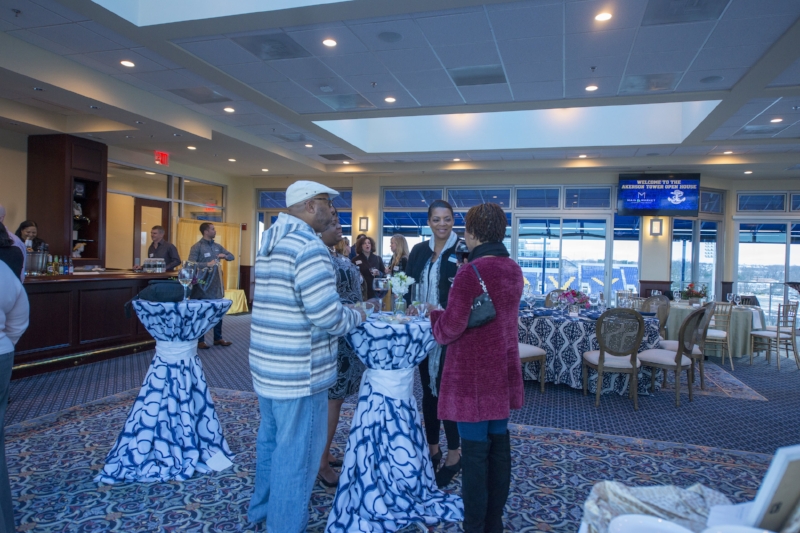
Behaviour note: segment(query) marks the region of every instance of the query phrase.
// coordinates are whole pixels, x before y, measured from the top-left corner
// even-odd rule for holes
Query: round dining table
[[[732,309],[729,331],[729,347],[731,355],[737,358],[750,354],[750,334],[753,331],[766,328],[766,317],[761,307],[745,306],[737,306]],[[698,308],[685,304],[679,304],[673,303],[670,308],[670,313],[666,324],[668,340],[677,340],[682,322],[689,314]],[[711,355],[715,355],[712,350]]]
[[[596,336],[596,323],[599,313],[590,313],[582,312],[583,316],[574,317],[548,309],[535,309],[531,311],[521,311],[519,317],[519,342],[540,347],[546,351],[546,362],[545,381],[549,383],[564,384],[576,389],[582,389],[582,356],[584,352],[600,349]],[[601,393],[615,392],[621,395],[627,395],[630,378],[629,374],[615,373],[609,370],[604,373]],[[638,351],[657,348],[659,341],[659,323],[657,318],[648,316],[644,318],[645,332]],[[638,373],[638,394],[647,395],[650,389],[650,369]],[[539,362],[532,362],[523,364],[523,376],[525,380],[538,380],[539,372]],[[596,392],[598,373],[590,367],[588,388],[590,392]],[[659,390],[661,386],[662,371],[657,368],[655,388]]]

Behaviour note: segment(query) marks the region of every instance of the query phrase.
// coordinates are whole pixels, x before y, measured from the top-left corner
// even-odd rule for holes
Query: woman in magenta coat
[[[470,251],[469,264],[460,268],[453,282],[446,310],[432,311],[431,316],[434,335],[438,343],[449,346],[443,371],[438,406],[438,418],[457,422],[462,444],[462,493],[465,509],[464,532],[503,532],[502,517],[510,486],[511,470],[510,438],[507,429],[510,410],[521,408],[523,403],[523,384],[518,348],[518,310],[523,288],[522,272],[503,244],[507,220],[502,208],[498,204],[487,203],[470,208],[466,218],[465,240]],[[470,265],[476,266],[496,309],[496,318],[482,326],[467,329],[473,300],[483,292],[475,271]]]

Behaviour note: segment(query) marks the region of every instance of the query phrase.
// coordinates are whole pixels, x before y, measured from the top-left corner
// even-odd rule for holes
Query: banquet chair
[[[550,308],[554,306],[554,305],[551,300],[551,294],[555,293],[559,295],[560,295],[565,291],[561,289],[555,289],[549,292],[548,292],[545,298],[545,306],[546,308]]]
[[[734,370],[729,341],[730,336],[729,331],[733,304],[724,302],[716,302],[716,304],[711,326],[708,330],[702,351],[707,355],[709,346],[720,350],[722,362],[723,367],[726,353],[730,360],[731,370]]]
[[[641,311],[644,303],[645,299],[640,297],[630,297],[629,300],[631,304],[631,308],[635,310]]]
[[[599,406],[602,390],[604,372],[630,374],[629,395],[634,401],[634,410],[638,410],[638,372],[641,364],[637,357],[637,353],[642,341],[645,330],[644,320],[641,314],[632,309],[616,308],[604,312],[597,321],[596,330],[596,336],[600,349],[584,352],[582,358],[582,374],[583,394],[587,396],[588,382],[588,367],[596,370],[598,374],[595,407]]]
[[[675,382],[676,406],[680,406],[680,389],[681,373],[685,370],[687,374],[689,394],[689,402],[693,401],[693,387],[694,367],[693,360],[690,356],[694,351],[699,351],[695,341],[705,315],[709,313],[709,308],[705,307],[692,312],[684,320],[679,331],[676,351],[660,348],[644,350],[637,355],[643,366],[650,368],[651,382],[651,392],[655,392],[656,369],[662,369],[666,372],[675,371]]]
[[[741,303],[742,305],[753,306],[760,306],[760,303],[755,295],[741,295]]]
[[[774,329],[767,329],[752,331],[750,337],[750,362],[752,366],[753,355],[756,351],[766,350],[766,359],[769,364],[772,349],[775,349],[778,370],[780,370],[780,350],[782,346],[785,350],[788,359],[790,348],[797,364],[800,369],[800,358],[797,351],[796,336],[798,302],[791,302],[787,304],[779,304],[776,325]]]
[[[670,301],[668,297],[664,295],[654,295],[645,299],[642,305],[641,311],[648,312],[655,312],[659,322],[659,335],[662,340],[666,338],[666,333],[665,329],[670,310]]]
[[[546,360],[546,351],[534,345],[519,343],[519,348],[520,360],[521,364],[533,362],[540,362],[539,373],[540,390],[543,394],[545,390]]]
[[[697,333],[695,337],[695,344],[690,354],[684,354],[698,364],[701,384],[701,390],[705,390],[704,367],[705,356],[703,352],[703,348],[711,320],[713,318],[716,302],[710,302],[703,305],[706,310],[702,320],[699,324]],[[662,340],[659,344],[659,348],[675,351],[678,349],[679,340]],[[665,384],[666,382],[666,374],[665,376]]]

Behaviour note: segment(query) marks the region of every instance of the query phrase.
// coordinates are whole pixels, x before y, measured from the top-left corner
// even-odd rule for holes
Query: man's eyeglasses
[[[329,198],[319,197],[315,197],[313,198],[312,198],[308,201],[313,201],[317,200],[326,202],[330,208],[331,207],[333,206],[333,202]]]

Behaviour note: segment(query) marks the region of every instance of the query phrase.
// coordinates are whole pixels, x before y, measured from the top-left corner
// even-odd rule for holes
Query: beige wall
[[[27,195],[27,136],[2,130],[0,130],[0,204],[5,206],[7,213],[4,224],[13,232],[25,218]]]
[[[134,229],[134,197],[116,194],[107,194],[107,204],[108,214],[106,228],[106,268],[130,269],[133,265],[133,242],[132,237]]]

